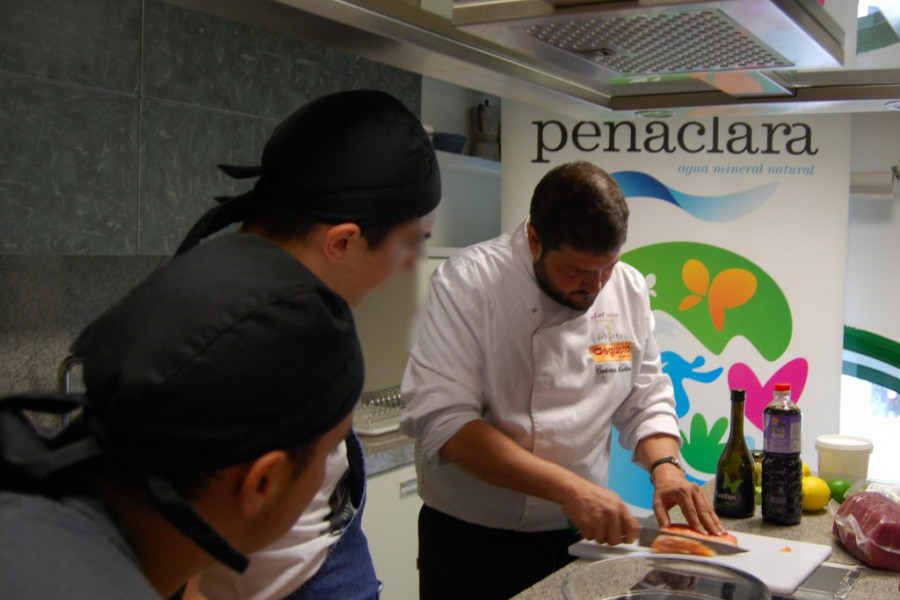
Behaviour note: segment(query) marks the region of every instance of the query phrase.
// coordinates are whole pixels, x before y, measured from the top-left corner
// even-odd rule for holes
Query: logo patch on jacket
[[[600,344],[589,347],[589,350],[595,362],[595,369],[597,373],[627,372],[631,371],[632,349],[630,342],[621,342],[619,343]]]

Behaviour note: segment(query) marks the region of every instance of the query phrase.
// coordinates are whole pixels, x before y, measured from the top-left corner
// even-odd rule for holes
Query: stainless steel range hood
[[[564,0],[533,1],[457,0],[454,5],[454,23],[475,34],[512,49],[598,81],[646,76],[702,74],[731,71],[758,71],[840,67],[843,63],[844,32],[827,12],[812,0],[753,0],[637,2],[597,1],[574,5]]]
[[[165,0],[178,5],[339,48],[364,57],[474,89],[546,107],[578,117],[594,116],[598,110],[633,112],[662,110],[685,116],[702,113],[739,114],[870,111],[885,110],[887,101],[900,100],[900,65],[880,70],[856,70],[843,67],[843,31],[813,0],[665,0],[597,1],[587,5],[573,4],[572,0],[452,0],[452,16],[435,14],[420,7],[417,0]]]

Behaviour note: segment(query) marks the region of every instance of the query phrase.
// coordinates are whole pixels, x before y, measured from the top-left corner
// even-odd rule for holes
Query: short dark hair
[[[203,490],[212,478],[216,476],[217,471],[204,470],[200,472],[193,470],[182,470],[174,467],[168,472],[159,475],[188,499],[195,499]],[[320,439],[297,443],[287,447],[274,447],[269,450],[283,450],[293,462],[292,471],[292,480],[300,475],[312,459],[316,445]],[[119,479],[124,478],[120,472]],[[261,457],[266,452],[260,452]]]
[[[542,253],[568,246],[576,250],[596,254],[607,254],[621,248],[626,241],[629,209],[617,184],[604,170],[588,162],[580,161],[561,165],[548,172],[537,185],[532,196],[530,211],[530,223],[534,228],[541,242]]]
[[[287,206],[273,206],[266,209],[260,210],[258,214],[246,220],[244,225],[258,225],[271,237],[280,241],[288,241],[302,239],[308,236],[317,225],[323,224],[321,220],[301,214]],[[399,222],[383,225],[377,225],[361,226],[362,236],[371,250],[376,250],[382,246],[393,228],[403,223]]]
[[[146,473],[137,471],[131,466],[108,456],[101,456],[52,474],[39,482],[35,483],[13,479],[4,482],[3,489],[56,497],[65,495],[90,493],[92,484],[100,484],[105,487],[127,495],[133,500],[147,503]],[[188,500],[196,499],[212,479],[217,476],[219,470],[198,468],[175,463],[163,472],[149,473],[168,483]],[[281,447],[273,447],[269,450],[283,450],[293,462],[291,474],[295,480],[311,462],[319,438]],[[260,450],[260,457],[266,452]]]

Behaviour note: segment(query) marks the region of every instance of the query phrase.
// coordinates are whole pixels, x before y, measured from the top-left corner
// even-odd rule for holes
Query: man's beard
[[[538,285],[542,291],[555,301],[560,304],[572,309],[583,312],[587,311],[593,304],[597,296],[584,290],[567,294],[553,287],[547,275],[542,258],[537,260],[533,261],[533,269]]]

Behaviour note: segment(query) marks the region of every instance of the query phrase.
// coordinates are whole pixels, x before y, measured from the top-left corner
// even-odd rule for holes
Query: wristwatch
[[[659,459],[652,463],[649,469],[648,473],[652,482],[652,474],[655,469],[659,466],[663,464],[670,463],[682,470],[684,473],[684,469],[677,458],[672,456]]]

